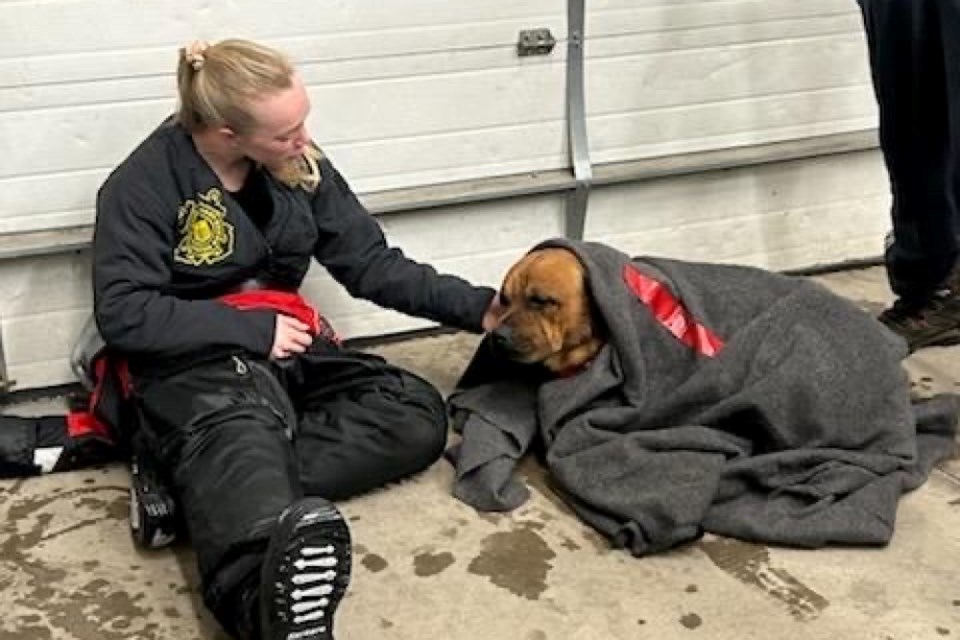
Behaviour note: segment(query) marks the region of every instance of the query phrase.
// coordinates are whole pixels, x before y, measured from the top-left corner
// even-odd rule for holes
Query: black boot
[[[958,263],[939,288],[925,297],[912,301],[901,299],[897,300],[894,305],[882,312],[879,317],[880,322],[905,339],[911,352],[926,347],[955,345],[960,343],[960,263]]]
[[[351,569],[351,543],[349,529],[340,512],[330,503],[322,499],[306,498],[291,505],[280,515],[262,566],[259,597],[262,640],[333,640],[333,615],[349,584]]]

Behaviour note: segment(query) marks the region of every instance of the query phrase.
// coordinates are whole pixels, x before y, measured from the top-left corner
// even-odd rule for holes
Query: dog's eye
[[[528,296],[528,302],[532,307],[540,309],[557,304],[556,300],[552,298],[535,294]]]

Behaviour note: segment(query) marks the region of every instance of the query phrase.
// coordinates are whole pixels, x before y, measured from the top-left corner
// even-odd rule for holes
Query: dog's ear
[[[582,298],[584,302],[581,321],[579,325],[580,330],[574,338],[574,342],[581,342],[600,337],[600,334],[605,332],[604,325],[599,308],[593,295],[588,274],[585,268],[581,268],[581,276]]]
[[[583,282],[583,289],[593,326],[593,332],[595,336],[599,337],[606,334],[606,330],[605,325],[601,311],[592,290],[591,283],[587,269],[584,267],[582,272]]]

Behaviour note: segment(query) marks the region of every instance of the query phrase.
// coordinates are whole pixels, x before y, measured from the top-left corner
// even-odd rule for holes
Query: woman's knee
[[[408,460],[411,466],[415,467],[411,472],[420,470],[432,464],[440,458],[445,447],[447,432],[447,423],[445,415],[432,414],[413,417],[403,426],[403,432],[404,446],[398,454]]]
[[[404,417],[402,428],[402,437],[405,443],[404,449],[409,457],[423,469],[441,457],[446,443],[448,427],[445,403],[437,390],[427,382],[419,378],[404,374],[404,385],[407,395],[401,412]]]

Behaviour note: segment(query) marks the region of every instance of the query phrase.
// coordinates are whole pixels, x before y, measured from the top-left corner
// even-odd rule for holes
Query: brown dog
[[[499,327],[493,332],[493,343],[511,358],[522,363],[541,363],[552,372],[560,374],[577,370],[592,359],[603,345],[602,330],[593,312],[584,267],[576,256],[566,249],[549,247],[532,251],[511,267],[504,280],[501,290],[501,303],[504,308]]]

